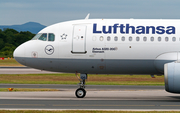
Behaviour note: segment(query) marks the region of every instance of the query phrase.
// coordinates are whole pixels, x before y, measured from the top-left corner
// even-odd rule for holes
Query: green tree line
[[[0,57],[13,57],[13,52],[16,48],[17,47],[21,44],[33,38],[35,35],[28,31],[23,31],[19,32],[13,29],[6,28],[8,29],[6,29],[1,30],[0,28]]]

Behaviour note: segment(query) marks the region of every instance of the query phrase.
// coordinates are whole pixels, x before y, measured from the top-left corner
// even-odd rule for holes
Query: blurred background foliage
[[[1,30],[0,28],[0,57],[5,57],[5,58],[9,57],[13,57],[13,52],[16,48],[17,47],[21,44],[27,41],[32,39],[32,38],[36,35],[28,31],[23,31],[19,32],[13,29],[6,28],[8,29],[6,29]]]

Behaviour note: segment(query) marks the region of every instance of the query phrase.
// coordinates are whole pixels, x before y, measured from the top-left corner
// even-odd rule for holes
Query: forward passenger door
[[[74,53],[85,54],[86,52],[86,25],[75,25],[73,30],[73,34],[72,47],[72,51],[70,52]]]

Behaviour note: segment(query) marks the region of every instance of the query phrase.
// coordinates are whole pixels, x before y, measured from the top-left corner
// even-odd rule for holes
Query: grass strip
[[[82,110],[67,110],[59,111],[51,110],[53,111],[43,110],[0,110],[0,113],[179,113],[179,111],[102,111],[88,110],[90,111]]]
[[[75,84],[79,83],[78,79],[76,78],[75,74],[71,74],[61,73],[59,74],[12,74],[14,75],[8,74],[0,74],[0,83],[9,84]],[[155,78],[151,78],[151,76],[149,75],[132,75],[134,76],[126,75],[103,75],[89,74],[88,77],[88,79],[86,83],[88,85],[158,85],[156,86],[164,85],[164,76],[155,76]]]
[[[0,66],[24,66],[20,64],[14,59],[3,59],[5,60],[0,60]]]

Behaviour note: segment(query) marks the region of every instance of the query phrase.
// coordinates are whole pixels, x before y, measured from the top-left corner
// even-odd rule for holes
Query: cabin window
[[[114,38],[114,41],[118,41],[118,37],[116,35]]]
[[[43,33],[38,39],[39,40],[46,41],[47,39],[47,33]]]
[[[141,39],[138,37],[136,37],[136,41],[139,41]]]
[[[109,35],[107,38],[107,41],[110,41],[111,39],[111,37]]]
[[[176,41],[176,37],[173,37],[172,40],[174,43]]]
[[[48,41],[54,41],[55,39],[55,35],[53,33],[49,33],[48,36]]]
[[[103,36],[100,36],[99,40],[102,41],[103,41],[104,37],[103,39]]]
[[[143,41],[147,41],[147,37],[143,37]]]
[[[120,39],[123,41],[125,41],[125,37],[124,36]]]
[[[132,37],[130,35],[129,40],[130,41],[132,41]]]
[[[154,41],[154,37],[151,37],[151,41]]]
[[[93,36],[92,39],[94,41],[96,41],[96,36]]]
[[[169,39],[168,37],[165,37],[165,40],[166,42],[170,40]]]
[[[158,41],[161,41],[161,37],[158,37]]]

